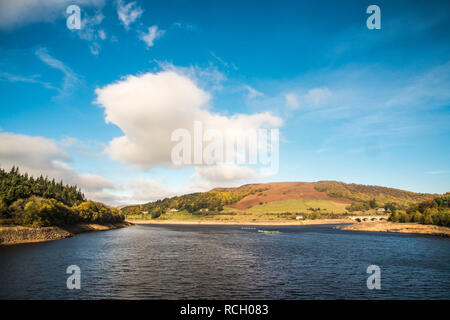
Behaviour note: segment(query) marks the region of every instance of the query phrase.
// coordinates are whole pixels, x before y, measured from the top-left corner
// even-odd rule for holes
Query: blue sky
[[[90,198],[113,204],[144,202],[179,193],[205,190],[217,186],[232,186],[251,182],[332,180],[394,187],[413,191],[442,193],[450,190],[450,33],[450,4],[446,1],[111,1],[96,0],[61,1],[5,1],[0,4],[0,166],[7,168],[14,164],[33,174],[43,173],[71,183],[78,183]],[[211,127],[220,116],[220,123],[237,124],[236,115],[245,115],[245,126],[262,126],[252,115],[280,129],[279,170],[275,175],[262,177],[247,170],[220,167],[207,169],[194,166],[175,168],[164,158],[170,146],[160,135],[182,124],[182,120],[198,112]],[[181,102],[176,106],[168,105],[154,93],[147,95],[136,88],[147,85],[155,87],[165,83]],[[82,30],[69,30],[66,25],[66,7],[75,3],[81,8]],[[381,30],[368,30],[366,8],[374,3],[381,8]],[[203,94],[210,98],[198,105],[182,104]],[[177,83],[195,84],[192,92],[177,91]],[[180,76],[167,81],[163,77],[172,73]]]

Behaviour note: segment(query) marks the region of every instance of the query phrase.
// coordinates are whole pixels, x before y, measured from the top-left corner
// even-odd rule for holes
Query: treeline
[[[232,204],[237,202],[246,196],[250,194],[258,192],[258,190],[253,190],[250,188],[240,188],[232,191],[226,190],[214,190],[202,193],[195,193],[159,200],[145,204],[125,207],[120,210],[126,215],[136,215],[145,213],[150,214],[152,218],[156,218],[170,210],[185,211],[192,213],[212,213],[222,211],[224,206]]]
[[[395,202],[401,204],[408,204],[415,202],[431,199],[435,195],[423,193],[418,193],[392,188],[377,186],[354,184],[350,184],[334,181],[320,181],[315,184],[315,189],[320,192],[325,192],[328,196],[336,198],[342,198],[352,200],[358,204],[358,201],[362,206],[367,205],[371,206],[369,202],[374,199],[378,204],[382,204],[390,202]]]
[[[45,198],[52,198],[69,206],[86,200],[84,195],[76,186],[64,185],[62,181],[56,182],[54,179],[50,180],[46,177],[41,176],[37,178],[33,178],[26,173],[20,175],[18,167],[13,166],[11,170],[8,172],[0,168],[0,199],[4,201],[8,206],[18,199],[25,199],[34,196]]]
[[[42,177],[34,178],[26,174],[21,174],[18,167],[14,167],[8,172],[0,168],[0,222],[9,224],[33,226],[62,226],[80,222],[104,223],[124,221],[124,215],[116,208],[110,207],[98,202],[91,201],[87,201],[84,195],[76,186],[64,185],[62,181],[58,182]]]
[[[352,204],[346,207],[346,210],[350,212],[360,211],[364,212],[369,210],[374,209],[384,208],[386,213],[394,213],[399,210],[406,210],[407,205],[402,203],[398,203],[394,201],[391,201],[383,203],[378,200],[374,198],[370,200],[365,200],[353,201]]]
[[[442,226],[450,227],[450,192],[449,192],[441,196],[436,197],[433,199],[427,200],[417,203],[411,205],[403,211],[396,211],[391,214],[390,220],[396,222],[416,222],[424,224],[430,224]]]
[[[433,199],[434,194],[418,193],[392,188],[377,186],[354,184],[347,184],[342,182],[332,181],[320,181],[315,184],[315,189],[320,192],[324,192],[330,197],[347,199],[352,200],[352,204],[345,208],[350,212],[360,211],[364,212],[373,209],[384,208],[387,213],[395,213],[399,211],[405,210],[411,205],[421,201],[429,201]]]

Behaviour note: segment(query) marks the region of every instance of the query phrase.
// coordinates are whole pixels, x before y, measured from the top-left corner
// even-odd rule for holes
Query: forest
[[[124,220],[124,215],[117,209],[106,205],[102,203],[87,200],[84,195],[76,186],[64,185],[62,181],[51,180],[42,176],[35,178],[26,173],[21,174],[18,167],[11,167],[13,168],[8,172],[0,168],[0,224],[8,224],[39,227],[44,226],[63,226],[81,222],[102,223],[118,222]]]
[[[403,211],[394,211],[391,215],[390,220],[396,222],[415,222],[425,224],[429,224],[450,227],[450,192],[443,195],[435,197],[434,199],[427,200],[417,203],[411,205]]]

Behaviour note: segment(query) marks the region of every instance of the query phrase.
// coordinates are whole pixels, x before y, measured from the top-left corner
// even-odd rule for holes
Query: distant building
[[[169,208],[169,212],[177,212],[179,211],[175,208],[171,208],[170,210]]]
[[[303,220],[304,218],[305,217],[301,215],[297,215],[296,218],[296,220]]]
[[[148,214],[148,211],[141,211],[141,214]]]
[[[377,209],[377,213],[378,213],[382,214],[386,212],[385,208],[379,208]]]

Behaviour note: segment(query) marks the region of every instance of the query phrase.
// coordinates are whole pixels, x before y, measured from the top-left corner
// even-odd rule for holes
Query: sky
[[[334,180],[352,183],[387,186],[418,192],[441,193],[450,191],[450,3],[446,1],[201,1],[175,0],[155,1],[59,0],[0,1],[0,167],[8,169],[13,165],[33,175],[43,174],[79,186],[88,198],[114,205],[148,202],[175,195],[249,183]],[[228,162],[175,164],[172,155],[176,142],[171,139],[175,129],[186,129],[194,137],[195,122],[201,123],[205,131],[213,129],[222,134],[228,129],[279,131],[278,168],[269,174],[262,171],[264,164]],[[365,11],[371,4],[380,7],[380,29],[369,29],[365,23],[371,14]],[[69,29],[73,12],[65,12],[74,3],[80,8],[80,29]]]

